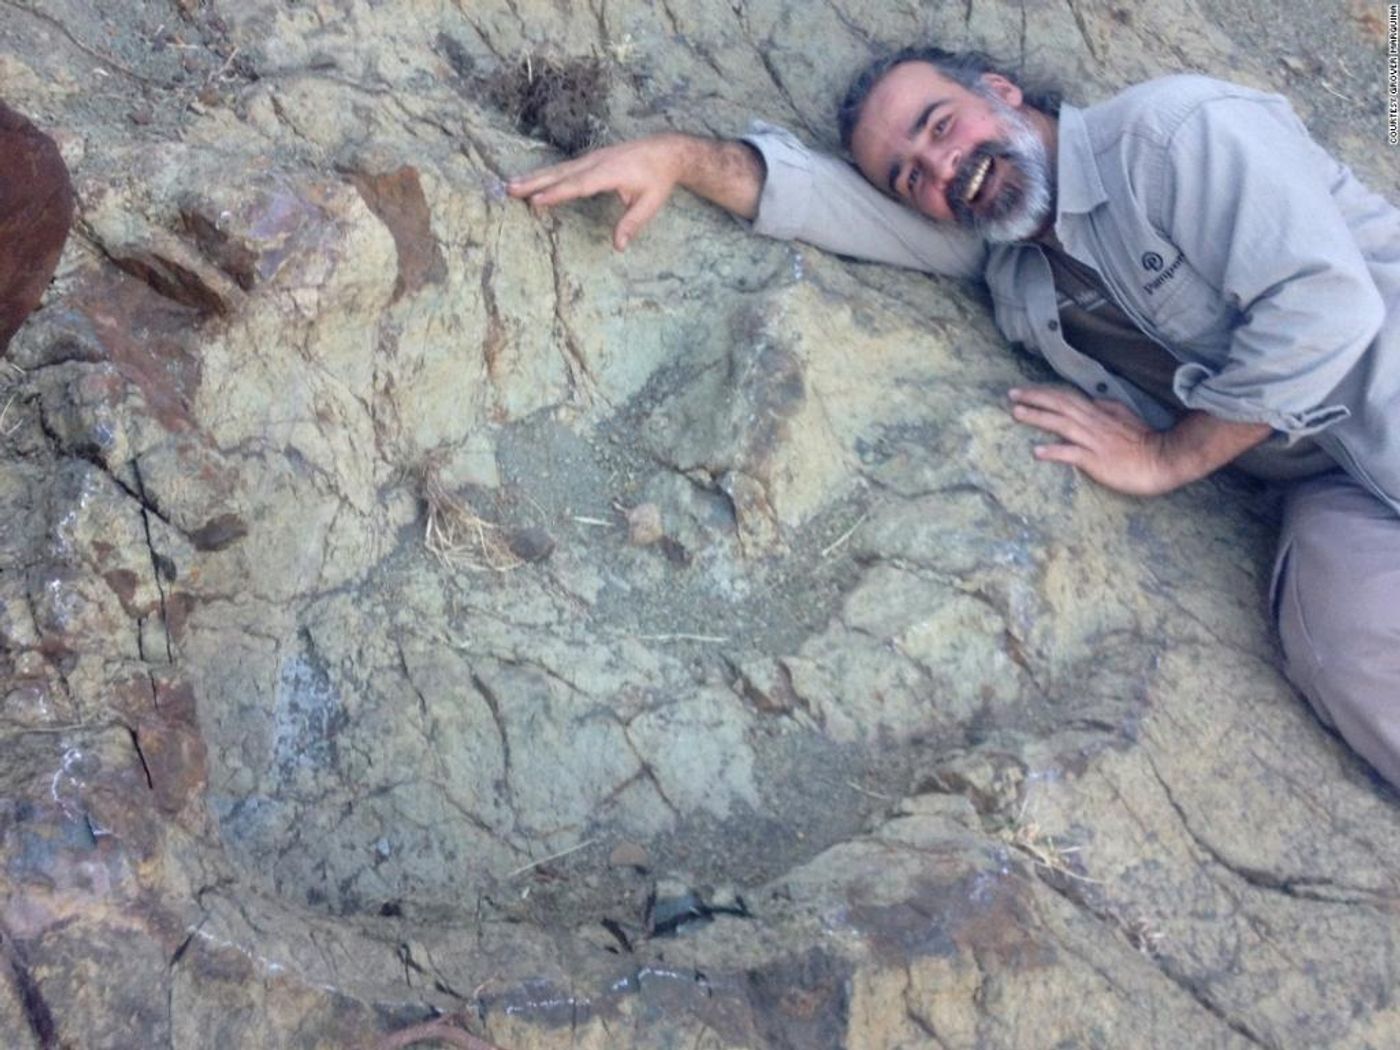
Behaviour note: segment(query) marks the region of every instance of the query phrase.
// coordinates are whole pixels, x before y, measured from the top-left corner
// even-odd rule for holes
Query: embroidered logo
[[[1169,264],[1165,264],[1162,256],[1155,252],[1148,252],[1143,255],[1141,261],[1145,269],[1156,274],[1147,283],[1142,286],[1144,293],[1151,296],[1177,274],[1184,261],[1184,254],[1178,251],[1175,257]]]

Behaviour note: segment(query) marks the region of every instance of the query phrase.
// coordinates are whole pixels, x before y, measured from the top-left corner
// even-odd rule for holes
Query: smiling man
[[[752,221],[758,233],[801,240],[848,255],[988,282],[999,327],[1010,341],[1035,349],[1074,388],[1041,386],[1009,391],[1014,417],[1053,436],[1034,455],[1074,467],[1103,485],[1138,497],[1165,493],[1228,464],[1289,486],[1272,596],[1288,673],[1321,717],[1392,783],[1400,787],[1400,213],[1313,142],[1284,99],[1200,76],[1171,77],[1132,87],[1103,103],[1079,110],[1048,94],[1029,94],[983,55],[927,48],[898,52],[858,75],[838,113],[842,140],[857,166],[814,153],[783,129],[762,125],[740,143],[668,134],[611,147],[517,179],[509,192],[540,208],[611,190],[627,205],[613,239],[621,250],[679,185]]]
[[[868,69],[853,87],[840,115],[842,137],[868,181],[935,221],[953,221],[990,242],[1003,243],[1028,240],[1045,231],[1053,220],[1051,159],[1055,145],[1054,118],[1024,100],[1021,90],[999,73],[980,75],[971,91],[943,76],[934,65],[896,55]]]

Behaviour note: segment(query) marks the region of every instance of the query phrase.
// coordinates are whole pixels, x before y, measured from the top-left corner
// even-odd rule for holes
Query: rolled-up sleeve
[[[1283,102],[1227,96],[1198,105],[1173,131],[1159,185],[1150,188],[1162,210],[1162,222],[1193,268],[1231,303],[1239,318],[1224,363],[1186,365],[1176,373],[1175,391],[1186,405],[1228,420],[1265,423],[1292,438],[1315,432],[1348,417],[1349,409],[1328,399],[1363,356],[1384,322],[1384,303],[1358,247],[1330,193],[1329,183],[1341,174],[1338,165],[1314,142]]]
[[[981,239],[947,225],[935,223],[877,191],[847,162],[810,150],[787,129],[756,121],[742,139],[761,153],[767,170],[753,229],[760,234],[784,240],[798,240],[835,253],[929,272],[961,277],[981,276],[987,249]]]

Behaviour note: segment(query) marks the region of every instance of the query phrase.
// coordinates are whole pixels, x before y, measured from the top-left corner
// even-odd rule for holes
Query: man
[[[57,265],[73,215],[73,196],[68,174],[55,143],[22,116],[0,102],[0,357],[25,318],[36,308]]]
[[[510,192],[540,208],[611,190],[627,205],[613,240],[622,250],[678,184],[754,222],[757,232],[799,239],[849,255],[988,281],[999,326],[1009,340],[1036,348],[1079,391],[1037,386],[1010,391],[1013,416],[1054,436],[1035,456],[1075,467],[1103,485],[1138,497],[1168,492],[1228,464],[1289,483],[1272,596],[1289,675],[1321,716],[1385,777],[1400,787],[1400,211],[1369,191],[1312,140],[1283,99],[1203,77],[1172,77],[1131,88],[1099,105],[1080,110],[1049,96],[1030,97],[979,53],[954,54],[931,48],[902,52],[876,63],[857,78],[840,112],[842,137],[864,180],[839,161],[813,154],[781,129],[764,128],[740,143],[664,135],[605,149],[512,182]]]

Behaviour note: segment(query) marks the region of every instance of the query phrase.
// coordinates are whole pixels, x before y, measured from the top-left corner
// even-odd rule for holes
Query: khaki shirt
[[[1056,234],[1066,252],[1100,274],[1119,305],[1139,328],[1178,359],[1173,388],[1182,404],[1228,420],[1267,423],[1285,445],[1304,435],[1400,513],[1400,211],[1367,188],[1310,138],[1284,98],[1199,76],[1177,76],[1138,85],[1097,106],[1060,110]],[[799,239],[839,253],[961,277],[983,276],[990,288],[998,325],[1007,338],[1038,350],[1059,374],[1089,394],[1129,403],[1155,427],[1171,425],[1169,409],[1067,343],[1061,333],[1054,282],[1043,251],[1032,243],[990,246],[960,230],[931,222],[867,184],[847,163],[813,153],[784,130],[761,124],[747,138],[763,155],[768,169],[754,229],[771,236]]]

